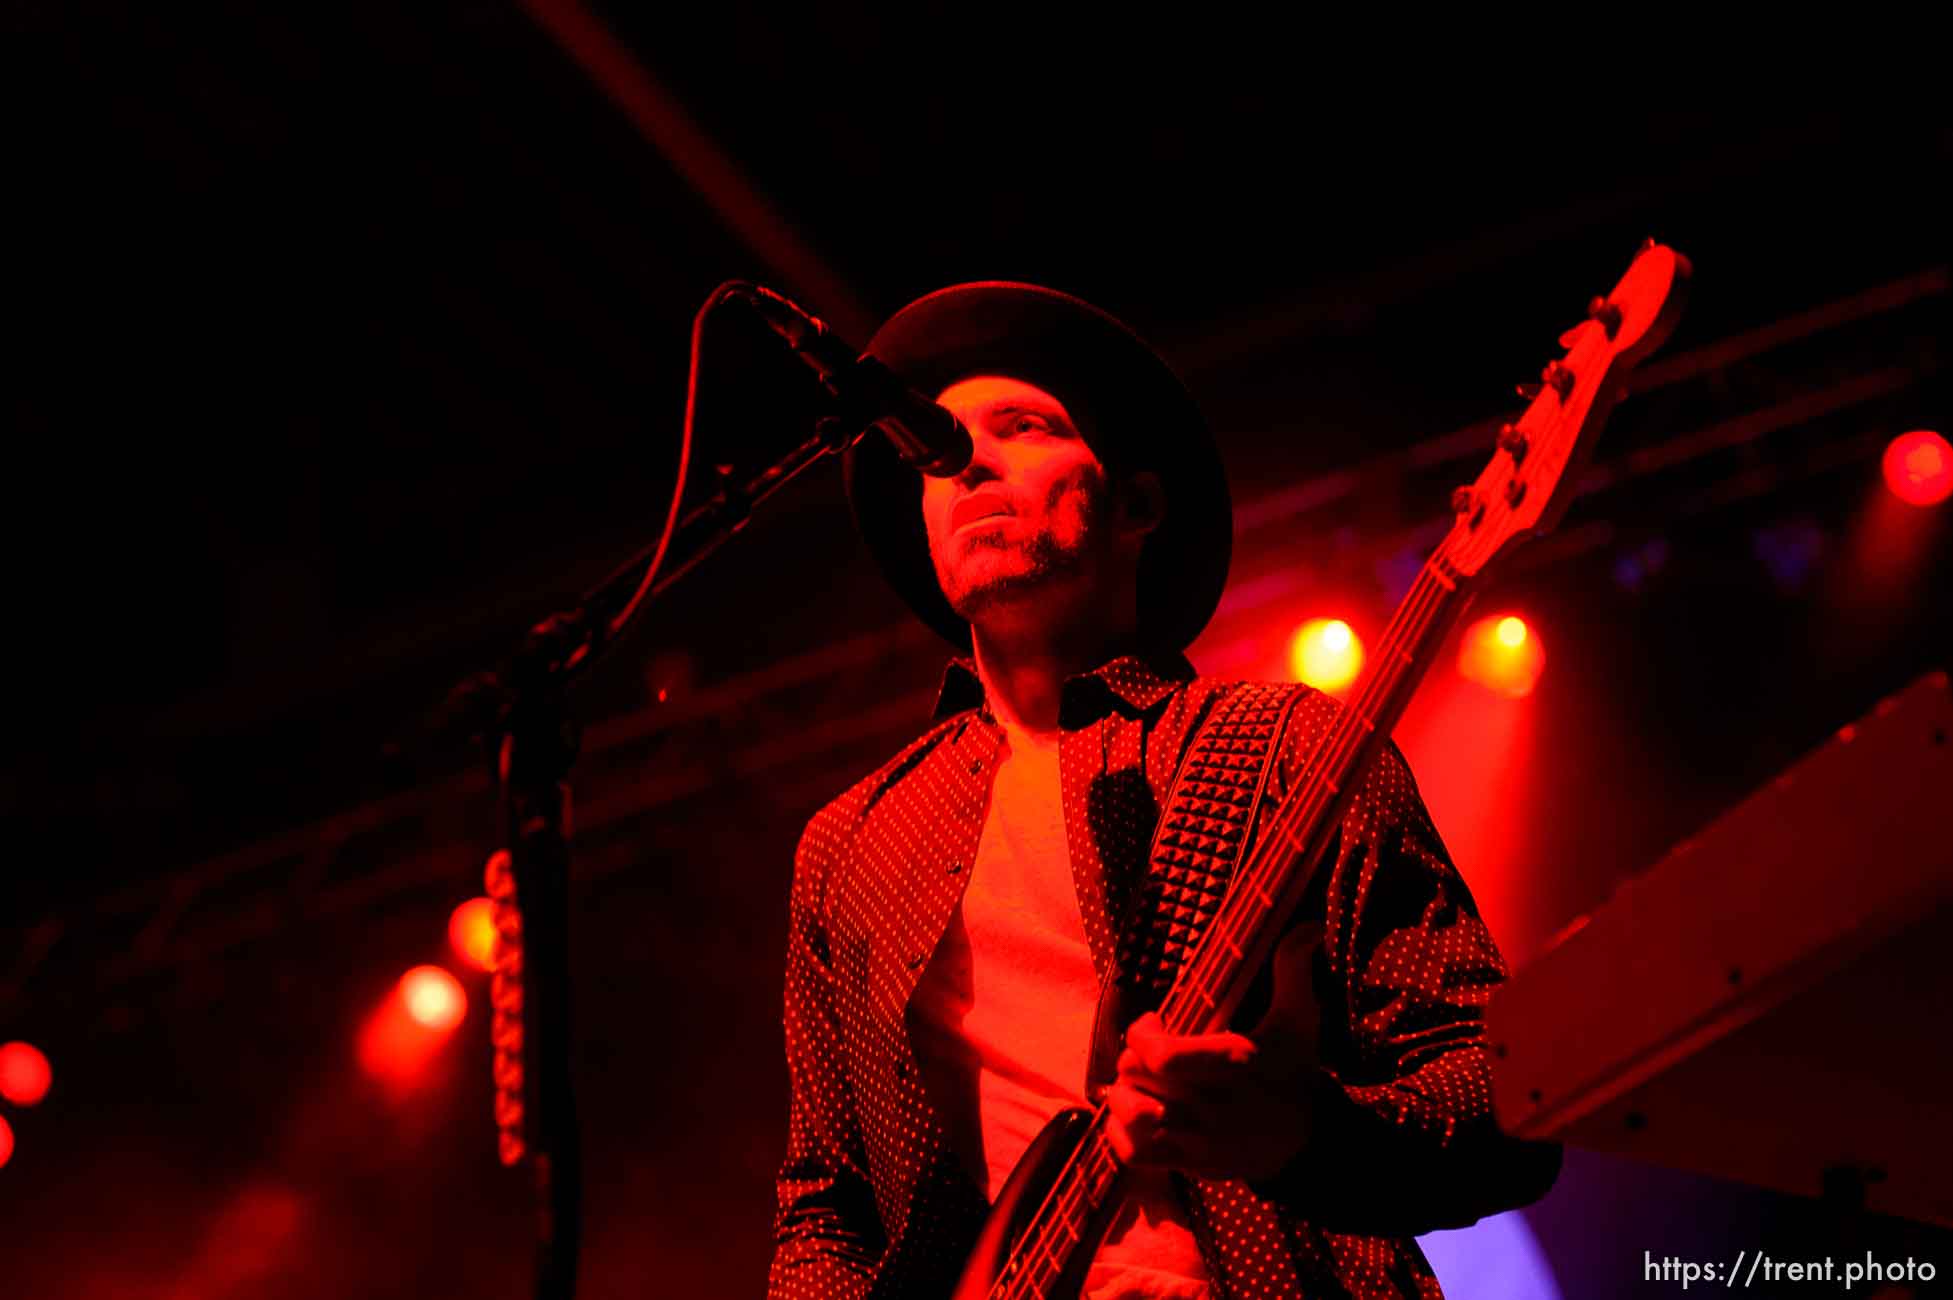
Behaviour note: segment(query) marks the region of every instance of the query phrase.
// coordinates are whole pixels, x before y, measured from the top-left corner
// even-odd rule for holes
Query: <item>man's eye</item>
[[[1020,414],[1014,418],[1011,424],[1012,433],[1020,433],[1048,430],[1048,423],[1039,416]]]

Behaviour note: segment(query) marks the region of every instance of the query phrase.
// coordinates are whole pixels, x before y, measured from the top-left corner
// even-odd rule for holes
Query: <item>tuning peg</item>
[[[1547,365],[1542,372],[1542,380],[1556,391],[1563,401],[1570,396],[1575,384],[1575,376],[1572,370],[1556,359]]]
[[[1516,477],[1508,481],[1505,492],[1505,496],[1508,506],[1516,508],[1524,498],[1526,490],[1525,480]]]
[[[1601,323],[1607,335],[1611,340],[1618,332],[1622,322],[1621,308],[1602,297],[1596,296],[1590,302],[1587,313],[1589,318]]]
[[[1476,527],[1484,513],[1484,504],[1472,486],[1459,486],[1452,492],[1451,503],[1454,514],[1462,518],[1469,515],[1471,527]]]
[[[1511,455],[1515,462],[1522,460],[1528,449],[1528,440],[1525,434],[1511,423],[1505,423],[1499,430],[1497,442],[1498,449]]]
[[[1515,390],[1520,398],[1529,402],[1535,400],[1544,389],[1540,383],[1523,382],[1515,386]]]

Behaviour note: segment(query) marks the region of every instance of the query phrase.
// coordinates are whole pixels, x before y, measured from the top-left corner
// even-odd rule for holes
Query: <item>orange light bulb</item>
[[[1544,652],[1539,640],[1521,617],[1496,615],[1475,621],[1466,631],[1461,642],[1457,666],[1461,675],[1501,695],[1518,698],[1531,694],[1543,670]]]
[[[1360,640],[1345,621],[1334,619],[1312,619],[1301,625],[1291,643],[1291,668],[1297,679],[1320,690],[1333,694],[1339,693],[1358,677],[1364,661],[1364,651]]]
[[[477,896],[458,905],[451,915],[448,929],[451,945],[461,958],[482,971],[494,970],[497,938],[492,899]]]
[[[438,966],[421,966],[408,971],[399,983],[400,994],[409,1016],[417,1023],[429,1029],[448,1030],[459,1024],[466,1012],[467,999],[461,985],[450,973]]]

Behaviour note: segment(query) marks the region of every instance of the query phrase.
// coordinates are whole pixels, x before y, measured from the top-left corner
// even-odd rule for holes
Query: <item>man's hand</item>
[[[1259,1181],[1272,1176],[1300,1151],[1309,1133],[1307,1070],[1314,1067],[1292,1052],[1274,1053],[1241,1033],[1166,1034],[1156,1013],[1148,1012],[1131,1023],[1108,1097],[1110,1122],[1107,1135],[1118,1155],[1129,1164],[1173,1167],[1204,1177]]]

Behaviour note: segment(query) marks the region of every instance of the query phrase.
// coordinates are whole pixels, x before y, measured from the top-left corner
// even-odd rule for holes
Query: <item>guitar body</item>
[[[1045,1125],[1020,1158],[999,1193],[950,1300],[983,1300],[991,1294],[1028,1225],[1089,1133],[1093,1112],[1075,1107],[1060,1111]],[[1056,1287],[1044,1293],[1053,1299],[1078,1296],[1097,1243],[1122,1202],[1115,1195],[1086,1226],[1080,1240],[1087,1247],[1075,1250]]]
[[[952,1294],[951,1300],[985,1300],[990,1297],[1037,1210],[1045,1203],[1068,1165],[1082,1158],[1082,1149],[1095,1135],[1092,1110],[1072,1106],[1056,1113],[1028,1146],[1002,1187]],[[1296,924],[1282,940],[1271,963],[1272,995],[1256,1037],[1268,1052],[1297,1061],[1314,1060],[1318,1011],[1310,981],[1310,964],[1324,931],[1319,921]],[[1102,1193],[1102,1205],[1076,1224],[1078,1240],[1056,1285],[1035,1292],[1049,1300],[1069,1300],[1079,1294],[1097,1246],[1123,1202],[1124,1169]],[[1128,1007],[1116,1011],[1119,1037],[1133,1016]]]

